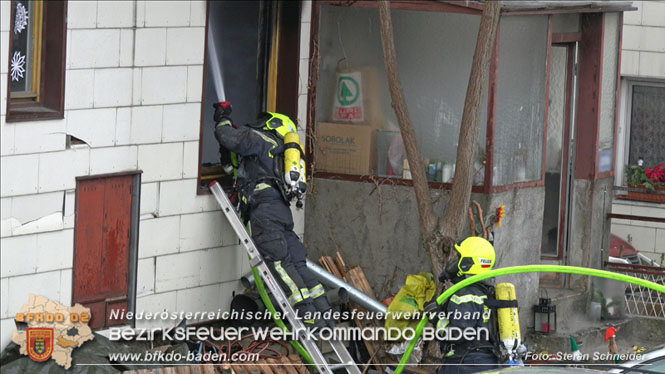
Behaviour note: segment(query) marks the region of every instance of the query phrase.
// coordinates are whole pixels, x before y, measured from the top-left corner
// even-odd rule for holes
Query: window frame
[[[7,84],[6,123],[39,120],[60,119],[64,118],[67,31],[67,0],[61,1],[43,1],[42,8],[41,26],[42,34],[41,38],[40,55],[39,102],[12,102],[11,95],[11,80],[8,75]],[[11,6],[9,35],[8,72],[11,71],[11,59],[13,47],[14,20],[16,9],[17,0],[11,0]]]
[[[630,149],[630,138],[632,123],[631,119],[632,115],[632,104],[633,90],[634,86],[647,86],[665,88],[665,80],[651,79],[624,76],[622,80],[620,95],[620,108],[622,112],[617,117],[619,124],[618,132],[616,132],[615,147],[618,152],[614,159],[616,173],[614,174],[615,185],[624,187],[628,185],[625,180],[625,165],[629,163]]]
[[[549,102],[549,70],[552,42],[577,42],[581,45],[603,40],[605,13],[620,12],[617,74],[620,78],[620,62],[623,34],[623,8],[608,8],[601,9],[580,8],[560,9],[516,10],[502,9],[501,17],[518,16],[549,15],[548,37],[547,82],[545,103]],[[488,90],[488,114],[485,149],[486,159],[485,181],[482,185],[472,186],[472,192],[488,194],[523,188],[540,187],[544,186],[545,173],[543,168],[540,180],[520,182],[505,185],[493,186],[493,167],[486,167],[494,164],[494,139],[496,116],[496,88],[497,72],[499,61],[498,50],[501,39],[501,26],[499,23],[490,68]],[[307,108],[307,137],[314,137],[316,124],[316,92],[319,75],[318,40],[321,5],[327,5],[377,8],[376,2],[363,0],[350,3],[344,0],[323,0],[313,2],[312,7],[310,30],[309,81]],[[611,171],[598,172],[598,141],[600,127],[599,118],[590,121],[594,128],[586,129],[575,128],[576,147],[574,151],[575,155],[589,156],[590,163],[576,164],[572,172],[572,178],[594,180],[616,176],[616,160]],[[474,2],[464,3],[452,1],[430,2],[418,0],[412,1],[395,0],[390,2],[391,9],[472,14],[481,16],[483,5]],[[312,142],[308,142],[306,146],[307,173],[313,178],[334,179],[395,185],[412,186],[412,180],[365,175],[364,176],[312,171],[314,150]],[[591,73],[584,76],[578,85],[582,89],[578,94],[578,102],[582,96],[597,96],[600,88],[593,84],[592,77],[602,73],[602,57],[597,62],[594,54],[602,50],[602,45],[592,45],[596,47],[582,53],[586,58],[580,60],[578,72],[584,70]],[[553,34],[552,15],[567,13],[579,14],[591,20],[595,20],[594,27],[580,27],[580,32]],[[545,163],[548,112],[545,107],[542,163]],[[429,182],[430,188],[441,189],[452,189],[452,183]],[[614,151],[616,156],[617,138],[618,114],[615,114]],[[579,124],[579,117],[589,114],[576,111],[574,121]],[[617,103],[621,86],[620,79],[617,79]],[[583,135],[583,142],[576,141],[579,135]],[[593,102],[593,106],[597,110],[601,104]],[[591,146],[592,154],[583,151]],[[619,113],[619,104],[615,110]],[[580,108],[579,101],[575,106]],[[585,19],[581,16],[580,23]]]
[[[624,13],[619,11],[618,36],[618,42],[617,65],[615,95],[615,108],[613,138],[613,149],[612,166],[610,170],[601,172],[599,171],[600,165],[599,166],[600,149],[596,149],[596,166],[594,179],[610,178],[614,178],[617,173],[617,142],[619,124],[621,91],[621,61],[623,38],[623,25]],[[603,31],[602,33],[603,45],[604,48],[604,37],[605,19],[608,12],[603,12]],[[600,123],[599,127],[598,131],[600,131]],[[598,133],[598,138],[601,136]]]
[[[494,138],[496,119],[497,75],[499,60],[499,49],[501,37],[501,25],[499,24],[490,62],[489,81],[487,86],[488,94],[487,128],[485,142],[486,165],[483,185],[472,185],[472,192],[487,194],[521,188],[539,187],[544,185],[544,167],[538,180],[520,182],[497,186],[493,186],[493,167],[487,167],[494,164]],[[369,1],[360,1],[350,4],[346,1],[326,0],[313,2],[312,7],[310,38],[309,74],[310,82],[308,90],[307,113],[307,137],[311,138],[315,137],[316,117],[316,93],[319,75],[318,43],[321,6],[326,5],[377,8],[377,3]],[[390,1],[391,9],[470,14],[480,16],[482,12],[483,6],[472,2],[467,4],[452,2],[398,1]],[[353,175],[310,170],[313,164],[315,151],[312,142],[308,142],[306,146],[307,173],[313,178],[317,178],[407,186],[413,186],[413,181],[406,179],[365,175]],[[452,189],[452,183],[434,182],[428,182],[429,188],[448,190]],[[551,46],[552,26],[551,17],[548,23],[548,71]],[[544,120],[545,129],[542,142],[546,142],[547,130],[547,108]],[[512,13],[502,11],[502,16],[525,15],[531,15],[518,12]],[[549,80],[546,76],[547,81],[545,101],[548,101]],[[534,12],[538,15],[546,15],[550,12]],[[543,147],[542,163],[544,163],[545,155]]]
[[[290,9],[282,8],[278,15],[277,21],[279,29],[276,68],[281,73],[277,76],[274,89],[267,87],[266,91],[268,95],[274,94],[275,111],[285,114],[294,119],[298,116],[298,92],[300,59],[301,15],[302,8],[300,1],[296,2],[284,2],[277,5]],[[206,11],[204,57],[202,80],[199,145],[197,165],[197,195],[211,194],[208,186],[202,186],[203,173],[206,169],[213,173],[218,172],[223,174],[222,168],[209,167],[205,169],[202,165],[203,145],[202,139],[205,135],[205,111],[212,109],[205,107],[206,79],[208,68],[208,36],[210,5],[208,0],[206,6]],[[220,173],[217,178],[224,177]]]
[[[22,78],[26,81],[26,90],[21,92],[15,92],[12,99],[21,102],[27,102],[32,101],[35,97],[38,99],[40,94],[41,70],[41,48],[34,48],[31,54],[32,64],[32,71],[27,70],[28,63],[26,61],[25,77]],[[28,60],[30,45],[34,47],[41,44],[43,37],[43,1],[28,2],[30,10],[29,13],[29,22],[35,22],[23,30],[27,34],[31,33],[38,35],[33,41],[29,35],[26,40],[27,44],[25,59]],[[10,62],[10,68],[13,58],[13,51],[9,50],[12,55]],[[12,5],[12,9],[15,13],[17,7]],[[10,37],[13,44],[12,32]],[[11,26],[16,26],[14,21]],[[15,1],[14,4],[22,4]],[[11,98],[12,93],[8,92]]]

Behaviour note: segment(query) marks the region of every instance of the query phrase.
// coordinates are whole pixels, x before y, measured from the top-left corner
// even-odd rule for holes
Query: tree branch
[[[465,211],[469,207],[474,169],[474,160],[480,126],[481,102],[488,78],[490,62],[500,16],[501,2],[497,1],[485,1],[481,19],[477,42],[469,79],[459,136],[455,171],[450,201],[443,215],[438,221],[438,230],[442,235],[457,238],[461,236],[464,225]],[[486,172],[493,165],[485,165]]]
[[[425,172],[424,164],[417,141],[416,136],[406,103],[398,70],[393,35],[393,31],[389,1],[378,1],[380,20],[381,37],[387,74],[388,83],[392,99],[392,106],[395,112],[404,143],[413,181],[414,190],[416,197],[423,239],[427,240],[436,227],[436,216],[434,215],[429,188]]]

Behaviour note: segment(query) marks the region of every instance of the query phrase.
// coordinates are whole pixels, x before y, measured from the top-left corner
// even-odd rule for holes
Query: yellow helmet
[[[472,275],[481,274],[491,270],[495,263],[495,250],[491,243],[482,237],[470,237],[459,243],[454,246],[459,255],[459,259],[457,263],[458,275],[468,274]]]
[[[262,129],[269,130],[273,130],[277,133],[283,138],[287,133],[292,132],[298,132],[295,123],[287,116],[282,114],[270,112],[265,112],[265,125]]]

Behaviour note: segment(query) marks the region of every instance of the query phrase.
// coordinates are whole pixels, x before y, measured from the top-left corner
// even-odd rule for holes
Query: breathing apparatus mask
[[[456,250],[452,257],[448,262],[445,267],[443,271],[439,276],[439,281],[444,283],[447,281],[451,281],[452,283],[456,283],[460,281],[464,276],[458,275],[459,271],[458,265],[460,261],[460,255]]]

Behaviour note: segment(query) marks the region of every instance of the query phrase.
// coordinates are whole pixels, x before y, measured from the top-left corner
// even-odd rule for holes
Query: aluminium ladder
[[[305,327],[302,321],[296,317],[296,313],[279,285],[267,266],[226,194],[218,182],[214,181],[210,184],[209,188],[220,206],[222,211],[226,217],[249,255],[249,262],[251,267],[256,270],[271,292],[282,310],[282,315],[290,322],[292,330],[303,332]],[[361,374],[361,372],[344,345],[340,340],[331,340],[329,341],[340,363],[329,364],[317,346],[315,340],[308,339],[303,337],[300,342],[310,357],[313,364],[320,374],[332,374],[332,370],[339,368],[345,368],[349,374]],[[257,284],[261,281],[257,278]]]

